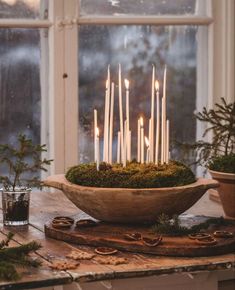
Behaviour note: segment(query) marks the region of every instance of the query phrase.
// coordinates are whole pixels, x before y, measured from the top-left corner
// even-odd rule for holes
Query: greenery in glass
[[[3,213],[4,225],[22,225],[28,223],[28,219],[30,192],[32,187],[37,187],[41,188],[42,184],[38,173],[42,170],[47,172],[46,166],[50,164],[52,160],[44,159],[41,158],[41,154],[46,151],[46,145],[34,145],[31,139],[20,133],[17,138],[17,143],[15,146],[8,144],[0,144],[0,184],[3,188],[1,189],[2,193]]]

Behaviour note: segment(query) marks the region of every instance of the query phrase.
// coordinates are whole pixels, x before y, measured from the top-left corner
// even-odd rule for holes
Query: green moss
[[[151,163],[149,164],[141,164],[133,161],[127,164],[128,165],[124,168],[119,164],[110,165],[102,162],[100,165],[99,171],[96,170],[96,164],[94,163],[77,165],[69,169],[66,174],[67,180],[75,184],[78,184],[84,186],[114,188],[154,188],[178,186],[189,184],[195,182],[195,177],[191,170],[183,164],[172,160],[168,165],[156,165]]]
[[[235,153],[231,153],[231,154],[224,156],[220,156],[213,158],[209,164],[209,169],[216,171],[228,173],[235,173]]]

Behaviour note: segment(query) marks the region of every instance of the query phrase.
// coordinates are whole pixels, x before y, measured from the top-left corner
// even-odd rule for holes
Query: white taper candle
[[[109,161],[108,158],[109,157],[108,152],[109,143],[108,139],[109,133],[109,118],[110,100],[110,95],[109,82],[107,79],[106,84],[105,101],[105,105],[104,122],[104,136],[103,153],[103,160],[104,162],[108,162]]]
[[[163,127],[164,133],[164,149],[163,147],[164,164],[166,161],[166,101],[167,103],[166,98],[166,84],[167,70],[167,66],[165,65],[164,71],[163,88],[163,93],[164,103],[163,101],[164,107],[163,109],[164,115]]]
[[[151,148],[150,144],[151,146],[150,142],[152,135],[152,120],[150,117],[149,122],[149,133],[148,137],[149,143],[149,149],[151,149]],[[150,154],[151,156],[151,151]]]
[[[129,149],[128,154],[129,152],[128,159],[130,162],[132,158],[132,156],[131,151],[132,153],[131,148],[131,131],[129,131]]]
[[[126,157],[129,162],[130,160],[129,158],[130,154],[130,146],[129,131],[130,127],[129,114],[130,116],[129,109],[129,82],[126,78],[124,81],[126,89],[126,113],[127,129],[127,138],[126,143],[127,141]]]
[[[122,85],[121,68],[121,64],[119,64],[118,76],[118,80],[119,96],[119,110],[120,128],[120,134],[121,154],[120,152],[121,158],[121,162],[124,162],[124,136],[123,119],[123,115],[122,98]]]
[[[124,81],[126,89],[126,113],[127,127],[129,131],[129,82],[126,78]]]
[[[169,162],[169,145],[170,141],[169,130],[170,123],[169,125],[169,120],[167,120],[166,123],[166,164],[170,163]]]
[[[140,153],[141,157],[140,155],[140,161],[143,165],[144,161],[144,128],[143,117],[141,117],[140,120],[140,140],[141,144]]]
[[[158,164],[159,153],[159,149],[160,131],[160,107],[159,90],[159,82],[157,81],[155,82],[156,94],[156,136],[155,153],[155,164]]]
[[[153,64],[152,71],[152,86],[151,91],[152,89],[151,96],[151,128],[151,132],[149,142],[150,143],[149,147],[150,151],[150,161],[153,162],[154,160],[154,118],[155,120],[154,116],[155,98],[155,67]]]
[[[99,130],[96,126],[96,156],[97,154],[96,165],[97,171],[99,171],[100,156],[99,143]]]
[[[109,131],[109,163],[112,164],[112,156],[113,140],[113,123],[114,107],[114,84],[112,81],[111,88],[111,93],[110,110],[110,114]]]
[[[117,163],[120,163],[120,158],[121,144],[121,135],[120,131],[118,131],[117,146]]]
[[[138,119],[137,128],[137,162],[140,162],[140,158],[141,154],[140,151],[141,153],[140,146],[141,148],[140,133],[140,128],[141,130],[140,125],[140,119]]]
[[[165,98],[162,98],[162,105],[161,120],[161,164],[164,164],[164,157],[165,157],[164,153],[165,143],[164,145],[165,137],[165,128],[164,123],[165,125],[164,110],[164,104]]]
[[[125,120],[124,123],[124,149],[123,154],[124,152],[123,157],[123,167],[126,167],[127,155],[128,138],[127,124],[127,120]]]
[[[98,110],[94,109],[94,161],[95,163],[97,159],[96,144],[96,135],[97,121],[97,111]]]
[[[145,139],[145,144],[147,148],[146,151],[146,163],[149,163],[150,161],[150,150],[149,146],[150,148],[150,143],[148,138],[146,136]]]

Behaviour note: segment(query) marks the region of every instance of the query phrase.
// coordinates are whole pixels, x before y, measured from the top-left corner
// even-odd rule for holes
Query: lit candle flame
[[[128,91],[129,88],[129,80],[125,79],[124,80],[125,86]]]
[[[143,127],[143,123],[144,123],[143,121],[143,117],[140,117],[139,121],[140,119],[140,126]]]
[[[96,127],[96,136],[99,137],[99,129],[100,128]]]
[[[156,91],[159,91],[159,83],[156,79],[155,86]]]
[[[150,143],[149,144],[149,140],[145,135],[145,142],[147,149],[149,147]]]

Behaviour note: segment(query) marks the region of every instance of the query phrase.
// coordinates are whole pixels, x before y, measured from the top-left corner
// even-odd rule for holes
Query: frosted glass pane
[[[145,129],[147,133],[148,121],[150,117],[151,80],[152,63],[156,65],[156,73],[162,90],[163,71],[166,63],[168,69],[167,78],[167,111],[170,121],[171,152],[173,158],[180,158],[179,152],[173,145],[173,140],[189,142],[194,141],[196,137],[196,124],[193,114],[196,108],[197,55],[198,47],[197,39],[199,31],[207,28],[192,26],[81,26],[80,32],[79,50],[80,54],[79,61],[80,81],[79,94],[79,123],[80,127],[79,136],[80,162],[88,162],[93,160],[93,109],[98,109],[98,122],[102,141],[103,136],[105,83],[107,75],[107,66],[111,65],[111,78],[115,85],[114,149],[113,147],[114,162],[116,154],[117,132],[119,128],[117,73],[118,63],[122,64],[123,78],[130,79],[130,125],[132,132],[132,157],[136,157],[137,119],[140,115],[144,115],[146,125]],[[123,89],[123,99],[125,95],[125,89]]]
[[[0,0],[0,18],[39,18],[44,19],[48,18],[48,0]]]
[[[84,15],[90,14],[101,15],[119,15],[126,14],[149,15],[177,15],[198,14],[198,4],[203,4],[205,7],[205,0],[143,0],[90,0],[81,0],[81,14]]]
[[[13,143],[18,133],[25,133],[27,136],[32,138],[35,143],[40,143],[41,115],[41,94],[40,71],[41,54],[40,47],[40,30],[20,29],[0,29],[0,143]]]

